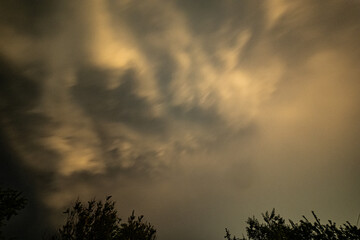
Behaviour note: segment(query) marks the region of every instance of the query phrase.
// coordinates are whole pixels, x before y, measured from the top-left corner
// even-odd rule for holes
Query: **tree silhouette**
[[[9,189],[2,189],[0,186],[0,239],[6,239],[3,235],[2,229],[6,224],[7,221],[13,216],[18,214],[18,211],[24,208],[26,204],[27,200],[23,197],[21,193],[15,190]]]
[[[228,229],[225,229],[226,231],[225,239],[230,240],[360,240],[360,229],[357,227],[347,222],[343,225],[338,227],[335,223],[329,220],[327,224],[322,224],[317,216],[312,212],[316,222],[310,222],[305,216],[299,223],[295,223],[289,219],[290,224],[286,224],[284,218],[276,214],[274,208],[271,213],[267,212],[262,215],[264,223],[260,223],[255,217],[249,218],[247,221],[248,226],[246,228],[248,238],[242,237],[241,239],[231,235]]]
[[[143,221],[143,216],[136,217],[133,212],[126,223],[121,223],[121,219],[117,216],[117,212],[115,208],[115,202],[110,199],[112,197],[107,197],[105,202],[92,200],[85,204],[77,200],[73,207],[67,209],[64,213],[67,214],[67,218],[66,222],[59,230],[58,234],[51,239],[72,240],[149,240],[154,240],[156,237],[156,231],[152,225]]]

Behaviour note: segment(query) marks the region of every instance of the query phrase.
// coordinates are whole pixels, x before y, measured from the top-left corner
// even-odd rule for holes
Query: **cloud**
[[[340,218],[351,212],[359,196],[355,188],[358,172],[356,144],[359,138],[357,106],[359,102],[356,64],[360,58],[357,43],[359,26],[356,11],[360,6],[355,0],[342,3],[331,1],[320,5],[309,1],[270,1],[263,3],[252,1],[146,1],[101,1],[93,0],[74,3],[50,3],[42,8],[31,6],[20,1],[5,6],[4,17],[0,22],[0,43],[2,77],[1,88],[1,123],[2,137],[14,150],[17,164],[25,167],[34,180],[36,199],[55,212],[66,206],[77,196],[87,199],[95,196],[114,195],[125,212],[134,209],[154,220],[162,238],[171,238],[173,234],[191,230],[192,236],[177,234],[179,239],[204,236],[210,237],[222,237],[224,226],[235,227],[237,214],[245,217],[266,209],[279,206],[293,216],[302,215],[314,206],[324,212],[335,213]],[[334,208],[329,205],[341,203],[347,196],[352,198],[348,206]],[[324,199],[315,193],[334,198],[331,204],[322,206]],[[49,218],[55,223],[59,223],[59,216],[53,212]],[[28,20],[24,23],[15,17],[16,13]],[[341,190],[343,198],[332,194]],[[291,204],[298,205],[299,209],[291,209]],[[200,226],[196,232],[192,226]],[[24,6],[17,10],[17,4]],[[333,184],[331,189],[325,186]]]

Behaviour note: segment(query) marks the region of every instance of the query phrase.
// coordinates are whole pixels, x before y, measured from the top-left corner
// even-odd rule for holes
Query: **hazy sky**
[[[359,0],[270,0],[266,1],[248,0],[122,0],[36,1],[15,0],[0,2],[0,95],[1,185],[20,189],[29,200],[29,205],[13,224],[26,228],[20,234],[37,239],[45,230],[62,224],[62,211],[78,197],[84,200],[112,195],[121,216],[127,218],[133,209],[157,227],[159,240],[223,239],[225,226],[238,235],[244,231],[246,218],[275,208],[282,216],[296,220],[314,210],[322,220],[332,219],[340,224],[348,220],[354,224],[360,211],[360,7]]]

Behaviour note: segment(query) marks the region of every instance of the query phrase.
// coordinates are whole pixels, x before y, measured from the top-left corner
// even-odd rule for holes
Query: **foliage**
[[[243,237],[241,238],[232,237],[228,229],[226,231],[225,239],[230,240],[303,240],[360,240],[360,229],[357,227],[347,222],[343,225],[338,227],[335,223],[329,220],[327,224],[320,223],[320,219],[312,212],[315,219],[314,223],[310,222],[306,217],[298,223],[295,223],[289,219],[290,224],[286,224],[284,218],[276,214],[274,208],[271,213],[267,212],[262,215],[264,223],[261,223],[254,217],[247,220],[248,225],[246,229],[248,238]]]
[[[136,218],[133,211],[131,216],[128,219],[127,223],[125,223],[121,224],[121,227],[119,233],[119,238],[117,239],[136,240],[154,240],[156,231],[153,227],[153,226],[148,223],[146,223],[142,222],[144,216],[142,215]]]
[[[71,240],[139,240],[154,240],[156,231],[152,225],[143,221],[143,215],[136,218],[133,211],[131,215],[126,223],[121,223],[121,219],[117,217],[117,212],[115,208],[115,202],[110,200],[111,197],[107,197],[106,202],[92,200],[84,204],[78,200],[77,200],[72,208],[68,208],[64,213],[67,214],[67,219],[65,225],[59,229],[59,234],[52,239]]]
[[[2,229],[6,224],[6,220],[7,221],[13,216],[18,214],[18,211],[24,208],[26,204],[27,200],[23,197],[21,193],[15,190],[9,189],[4,189],[0,188],[0,239],[4,239],[1,228]]]

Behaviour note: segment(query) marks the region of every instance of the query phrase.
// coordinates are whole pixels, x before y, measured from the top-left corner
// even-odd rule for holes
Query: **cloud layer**
[[[59,212],[78,196],[83,199],[113,195],[125,215],[133,209],[146,215],[158,228],[160,239],[221,239],[225,227],[242,228],[247,217],[275,207],[288,217],[300,216],[314,210],[326,218],[344,221],[357,216],[359,197],[359,149],[360,131],[358,66],[360,52],[357,41],[360,35],[359,3],[355,1],[324,1],[318,4],[311,1],[172,1],[79,1],[75,3],[40,1],[37,6],[19,0],[2,4],[0,24],[1,112],[1,136],[15,163],[6,165],[10,169],[24,168],[31,181],[31,193],[34,199],[45,206],[49,220],[54,225],[60,222]],[[2,181],[14,182],[9,174]]]

